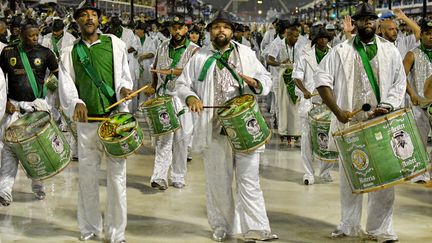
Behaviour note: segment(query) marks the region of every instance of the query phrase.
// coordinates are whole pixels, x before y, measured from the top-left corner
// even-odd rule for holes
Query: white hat
[[[328,23],[325,27],[326,30],[335,30],[336,29],[334,25],[329,23],[329,25]]]

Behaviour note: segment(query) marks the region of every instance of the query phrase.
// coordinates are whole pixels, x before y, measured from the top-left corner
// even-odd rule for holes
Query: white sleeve
[[[0,120],[2,119],[5,113],[6,107],[7,95],[7,91],[5,78],[4,73],[3,74],[1,67],[0,70]]]

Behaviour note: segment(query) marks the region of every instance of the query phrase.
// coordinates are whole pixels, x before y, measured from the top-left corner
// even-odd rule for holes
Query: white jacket
[[[206,46],[193,56],[184,68],[183,73],[178,78],[176,82],[176,93],[184,103],[186,98],[190,96],[198,97],[206,106],[213,106],[215,101],[214,94],[214,69],[216,66],[216,61],[211,65],[207,73],[206,77],[203,81],[199,81],[198,78],[205,63],[208,58],[213,55],[211,51],[211,46]],[[268,72],[255,56],[255,52],[248,47],[232,41],[239,53],[241,68],[238,70],[242,70],[244,75],[254,78],[260,82],[262,87],[260,95],[267,95],[271,89],[272,81],[270,73]],[[194,150],[200,151],[207,147],[212,138],[212,128],[213,110],[209,109],[206,109],[198,115],[194,121],[194,143],[193,141]],[[245,92],[251,93],[251,90],[246,87]]]

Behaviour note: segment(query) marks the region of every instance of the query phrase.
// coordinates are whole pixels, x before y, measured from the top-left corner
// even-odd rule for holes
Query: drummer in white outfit
[[[299,61],[295,63],[292,77],[296,83],[296,86],[301,90],[299,110],[302,129],[301,144],[301,154],[303,161],[303,167],[305,171],[303,178],[303,183],[306,185],[310,185],[314,184],[314,169],[312,163],[313,159],[311,143],[311,131],[308,116],[309,111],[312,109],[312,93],[316,92],[313,76],[318,65],[330,49],[328,43],[331,37],[324,27],[315,27],[311,33],[313,46],[310,48],[305,48],[300,55]],[[333,180],[330,175],[330,171],[334,164],[321,161],[318,160],[320,164],[320,172],[319,174],[323,181],[329,182]]]
[[[183,108],[183,104],[177,96],[174,89],[177,78],[181,73],[183,68],[195,52],[199,50],[199,46],[193,43],[186,37],[188,30],[183,18],[178,16],[174,16],[170,24],[169,30],[172,36],[170,40],[165,41],[158,47],[152,72],[154,72],[152,86],[156,89],[156,96],[169,95],[173,96],[173,100],[178,114]],[[156,151],[153,174],[151,178],[151,186],[162,190],[166,190],[168,186],[168,173],[171,166],[171,173],[170,175],[171,185],[176,188],[183,188],[186,184],[185,179],[187,171],[187,148],[191,138],[193,125],[191,113],[187,111],[178,116],[182,127],[174,132],[157,137],[156,146]],[[147,95],[152,95],[152,93],[147,93]]]
[[[331,50],[319,65],[314,78],[316,86],[324,102],[332,111],[338,119],[331,119],[330,132],[344,129],[349,124],[366,119],[368,115],[361,113],[350,120],[349,115],[351,111],[361,108],[363,104],[368,103],[373,107],[373,115],[384,114],[400,107],[403,101],[406,87],[405,74],[399,52],[393,44],[375,35],[377,15],[370,4],[361,3],[353,17],[358,30],[358,36],[337,46]],[[368,193],[368,211],[366,229],[367,234],[381,242],[394,242],[398,240],[394,231],[392,222],[394,199],[395,199],[394,186],[386,189]],[[345,172],[340,162],[341,220],[336,230],[332,233],[332,237],[355,236],[361,236],[362,232],[360,224],[361,219],[363,195],[353,194]],[[379,84],[373,88],[364,68],[356,47],[361,48],[367,47],[366,56],[372,66],[373,74]],[[335,149],[333,141],[330,141],[331,149]]]
[[[126,159],[113,157],[105,153],[97,133],[99,122],[87,123],[87,116],[107,116],[105,108],[114,102],[132,93],[131,89],[133,85],[129,71],[125,43],[113,35],[102,35],[97,33],[101,11],[88,1],[83,1],[74,13],[74,17],[80,27],[82,38],[77,40],[75,44],[64,49],[61,58],[59,78],[59,90],[61,106],[69,117],[77,123],[79,164],[78,217],[78,223],[81,235],[79,239],[84,241],[95,238],[101,234],[104,225],[105,241],[112,243],[125,242],[125,230],[127,222],[126,177]],[[109,97],[96,86],[93,79],[87,74],[86,67],[79,60],[78,48],[79,44],[84,51],[88,51],[87,57],[92,65],[94,72],[100,75],[99,79],[114,91],[114,95]],[[107,169],[105,176],[107,180],[106,210],[103,225],[99,196],[99,177],[100,167],[103,157],[106,157]],[[127,104],[123,103],[118,106],[119,111],[127,112]]]
[[[215,109],[209,109],[203,110],[203,104],[210,106],[221,105],[228,100],[239,95],[242,90],[262,95],[268,94],[271,86],[271,77],[256,57],[254,52],[248,47],[232,41],[234,26],[228,19],[228,15],[222,12],[208,25],[212,40],[212,45],[207,46],[194,55],[186,66],[176,84],[176,89],[180,98],[186,102],[191,111],[198,112],[194,125],[194,141],[193,145],[196,150],[203,152],[205,173],[207,182],[207,217],[213,232],[212,239],[216,241],[224,241],[228,235],[244,234],[246,239],[265,240],[277,239],[276,235],[272,234],[266,212],[263,195],[259,182],[259,165],[260,155],[264,150],[264,145],[256,150],[249,153],[242,153],[233,151],[226,136],[222,131],[221,125],[218,121]],[[236,190],[232,188],[233,178],[236,177]],[[242,86],[240,83],[242,78],[244,82]],[[217,59],[210,59],[213,55]]]
[[[75,37],[67,31],[64,30],[64,24],[62,19],[58,18],[54,18],[52,30],[53,32],[43,36],[43,38],[41,44],[42,45],[48,48],[56,54],[57,58],[59,58],[62,49],[73,44],[75,40]]]

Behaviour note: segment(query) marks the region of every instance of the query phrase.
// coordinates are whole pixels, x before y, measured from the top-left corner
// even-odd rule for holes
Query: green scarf
[[[428,58],[431,63],[432,61],[432,49],[428,49],[422,44],[424,43],[421,43],[419,49],[420,47],[421,52],[422,50],[423,52]]]
[[[187,37],[185,43],[185,44],[181,46],[176,48],[170,43],[169,48],[169,58],[173,60],[172,61],[170,67],[171,68],[176,68],[177,64],[180,62],[181,58],[186,50],[190,43],[190,41]],[[172,75],[167,75],[166,78],[166,82],[169,80],[171,80],[175,77]]]
[[[230,42],[229,48],[223,53],[219,59],[215,59],[217,60],[217,67],[221,70],[225,67],[223,63],[223,62],[228,63],[228,60],[234,48],[234,47]]]
[[[59,57],[59,52],[58,47],[57,45],[59,41],[62,37],[63,36],[58,37],[52,36],[51,39],[52,44],[53,48],[53,52],[55,53],[56,57]]]
[[[328,49],[327,47],[325,51],[321,51],[319,48],[315,47],[315,51],[317,63],[319,64],[328,52],[329,51],[329,47]]]
[[[295,83],[293,79],[292,78],[293,69],[287,68],[283,74],[283,78],[285,85],[287,89],[288,94],[293,104],[296,104],[296,102],[298,98],[295,93]]]
[[[373,59],[376,55],[378,50],[375,37],[370,41],[374,43],[372,44],[368,44],[364,45],[362,44],[359,36],[357,35],[354,40],[354,45],[357,46],[363,46],[361,47],[365,48],[365,52],[367,56],[369,61]]]
[[[141,45],[143,45],[145,41],[145,37],[146,39],[145,34],[144,36],[140,38]]]

